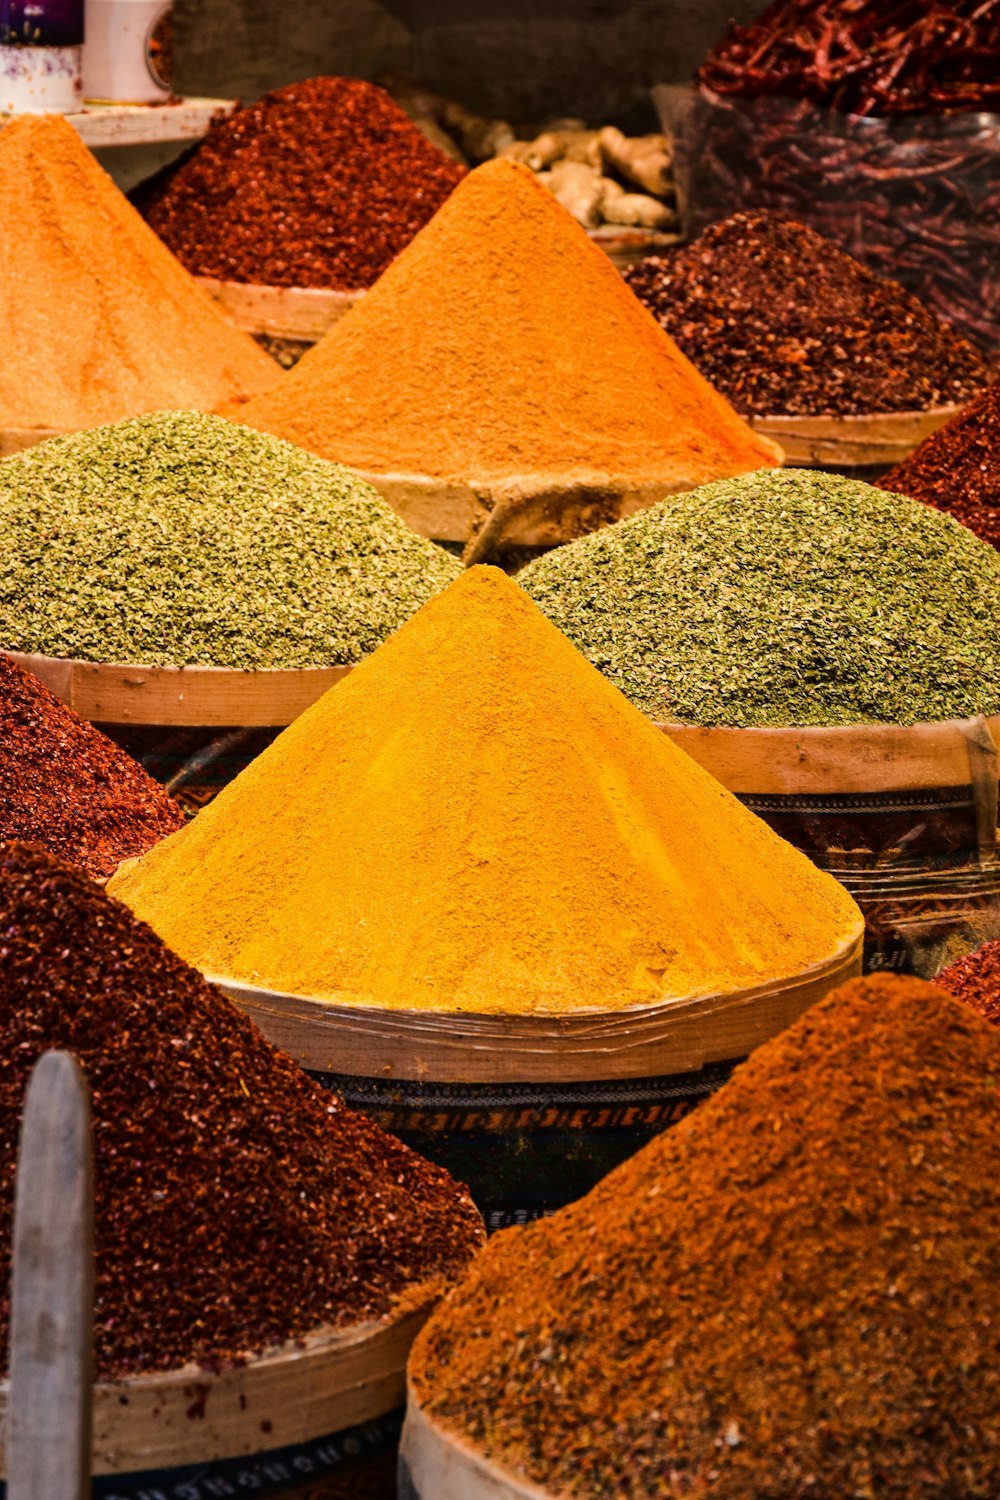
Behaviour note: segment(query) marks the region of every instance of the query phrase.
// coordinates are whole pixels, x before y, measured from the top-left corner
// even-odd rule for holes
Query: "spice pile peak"
[[[3,330],[3,356],[0,360],[0,429],[77,429],[165,407],[213,408],[263,392],[281,376],[280,368],[244,333],[236,329],[141,219],[62,116],[26,116],[0,129],[0,326]]]
[[[527,168],[499,159],[472,172],[378,282],[272,392],[247,406],[245,421],[361,470],[485,482],[531,476],[692,484],[778,462],[778,449],[750,429],[694,369],[628,290],[610,262]]]
[[[841,987],[755,1053],[711,1099],[608,1176],[589,1196],[551,1218],[495,1236],[458,1289],[417,1338],[409,1368],[416,1396],[430,1416],[524,1480],[578,1500],[684,1495],[726,1500],[762,1497],[877,1495],[884,1500],[938,1500],[1000,1491],[1000,1036],[948,995],[916,979],[876,975]]]
[[[345,1326],[391,1315],[399,1298],[424,1285],[428,1299],[461,1270],[483,1239],[482,1224],[463,1187],[307,1078],[290,1058],[268,1044],[248,1018],[165,948],[152,932],[84,876],[32,845],[8,844],[0,852],[0,1277],[7,1286],[19,1121],[29,1072],[42,1051],[63,1047],[78,1056],[93,1097],[96,1250],[95,1343],[97,1375],[108,1379],[197,1362],[219,1367],[324,1326]],[[9,1304],[0,1297],[0,1348],[7,1349]]]
[[[0,654],[0,842],[27,839],[85,869],[93,878],[107,878],[122,860],[142,854],[159,839],[183,826],[184,814],[168,794],[130,756],[56,698],[49,689],[6,656]]]
[[[475,567],[422,609],[378,651],[295,722],[186,828],[115,877],[111,888],[185,957],[208,974],[334,1001],[447,1011],[544,1012],[623,1008],[745,988],[796,974],[847,949],[861,932],[861,915],[843,888],[770,830],[632,709],[498,569]]]

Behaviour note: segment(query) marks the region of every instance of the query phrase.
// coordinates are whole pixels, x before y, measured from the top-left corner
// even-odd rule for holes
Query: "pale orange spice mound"
[[[531,475],[583,480],[601,476],[686,488],[779,462],[777,447],[753,432],[664,333],[583,230],[526,168],[501,159],[474,170],[373,287],[275,389],[246,407],[244,420],[324,456],[367,471],[484,481]]]
[[[261,393],[282,373],[247,334],[236,329],[150,230],[62,117],[20,117],[0,132],[0,429],[79,429],[162,409],[183,408],[209,409]]]

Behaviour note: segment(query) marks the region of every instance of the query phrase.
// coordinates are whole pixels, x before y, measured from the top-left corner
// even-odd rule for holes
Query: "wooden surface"
[[[44,428],[0,428],[0,459],[4,458],[25,450],[51,438],[63,435],[63,430]]]
[[[6,655],[44,682],[56,696],[85,719],[102,723],[177,726],[217,726],[273,727],[286,726],[352,669],[344,666],[249,672],[217,667],[190,666],[183,668],[90,663],[10,651]]]
[[[24,1114],[17,1171],[13,1253],[9,1397],[7,1401],[7,1500],[83,1500],[90,1492],[93,1295],[93,1198],[89,1094],[76,1059],[64,1052],[48,1052],[40,1058],[31,1076]]]
[[[673,1075],[741,1057],[788,1025],[833,987],[860,973],[863,924],[859,914],[856,933],[831,956],[799,975],[724,995],[697,995],[656,1005],[612,1011],[591,1010],[566,1014],[506,1015],[390,1009],[315,1000],[240,984],[218,976],[209,976],[249,1014],[270,1041],[311,1071],[428,1082],[499,1083],[576,1082]]]
[[[625,270],[648,256],[660,255],[678,245],[684,237],[679,233],[620,225],[604,224],[595,229],[588,229],[588,234],[596,246],[602,250],[619,270]]]
[[[125,1474],[175,1468],[261,1453],[327,1436],[385,1414],[403,1405],[406,1364],[411,1343],[431,1310],[429,1304],[387,1324],[367,1323],[346,1331],[321,1333],[218,1374],[195,1367],[94,1385],[93,1474]],[[0,1421],[9,1400],[6,1383],[0,1383]]]
[[[305,342],[317,342],[364,294],[364,290],[348,291],[301,287],[274,287],[229,281],[200,276],[195,280],[222,305],[236,325],[248,333]]]
[[[87,104],[82,112],[65,116],[89,148],[102,148],[199,139],[207,133],[211,121],[218,115],[228,115],[238,106],[236,99],[188,97],[173,103],[150,105]]]
[[[445,1429],[428,1415],[416,1400],[412,1388],[408,1388],[406,1417],[401,1442],[400,1454],[414,1492],[422,1500],[565,1500],[562,1496],[542,1489],[505,1471],[501,1466],[484,1457],[468,1441]]]
[[[776,415],[749,419],[752,429],[780,444],[788,464],[804,466],[827,465],[860,466],[897,463],[909,455],[920,442],[958,413],[958,405],[921,412],[901,412],[842,418]]]
[[[869,725],[776,729],[764,728],[707,728],[662,724],[658,727],[733,793],[771,795],[815,795],[912,790],[968,784],[977,778],[970,758],[988,754],[989,740],[1000,744],[1000,717],[976,717],[915,726]]]

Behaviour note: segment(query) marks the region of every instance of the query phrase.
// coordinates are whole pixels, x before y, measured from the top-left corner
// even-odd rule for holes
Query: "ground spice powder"
[[[589,1196],[546,1221],[498,1234],[417,1340],[409,1371],[418,1398],[433,1417],[519,1476],[581,1500],[713,1497],[879,1496],[881,1500],[945,1500],[1000,1492],[1000,1037],[940,989],[914,979],[873,975],[840,988],[754,1054],[716,1095],[606,1178]]]
[[[614,477],[691,484],[776,463],[777,449],[749,429],[686,360],[624,285],[610,262],[529,170],[505,160],[487,163],[466,177],[447,203],[371,290],[269,394],[245,407],[246,422],[361,470],[482,481],[533,475],[586,479]]]
[[[970,1006],[993,1025],[1000,1026],[1000,941],[990,941],[973,953],[954,962],[939,973],[934,982]]]
[[[923,441],[910,455],[878,480],[879,487],[895,490],[950,514],[996,548],[1000,545],[1000,382],[994,382],[954,418]]]
[[[705,230],[693,244],[667,256],[649,258],[626,272],[626,282],[706,378],[742,413],[841,416],[928,409],[966,402],[989,380],[989,368],[980,353],[897,283],[877,277],[822,235],[784,215],[755,211],[740,213]]]
[[[370,652],[415,610],[462,571],[457,561],[406,526],[370,486],[337,466],[222,418],[194,412],[163,412],[52,440],[0,462],[0,638],[8,648],[71,659],[158,665],[202,664],[251,670],[354,663]]]
[[[0,361],[0,429],[78,429],[165,407],[211,408],[260,393],[281,377],[280,368],[244,333],[236,329],[148,228],[62,116],[25,117],[0,129],[0,325],[3,329],[3,357]]]
[[[289,1058],[268,1044],[247,1017],[168,951],[150,931],[84,876],[32,845],[8,844],[0,853],[0,1167],[0,1347],[7,1350],[11,1218],[20,1114],[29,1073],[40,1052],[56,1046],[75,1053],[86,1073],[93,1096],[96,1242],[95,1343],[97,1375],[108,1378],[179,1366],[191,1359],[216,1367],[323,1325],[340,1326],[387,1315],[401,1293],[458,1274],[483,1239],[482,1224],[463,1187],[309,1080]]]
[[[369,287],[443,203],[465,172],[427,139],[381,88],[357,79],[322,76],[267,93],[257,102],[213,123],[205,140],[180,164],[168,168],[131,195],[148,222],[191,273],[242,282],[351,290]]]
[[[648,723],[563,638],[499,569],[474,567],[460,578],[289,728],[182,831],[116,876],[110,888],[192,963],[211,974],[327,999],[392,1007],[489,1012],[565,1011],[640,1005],[692,994],[724,992],[794,974],[831,956],[861,933],[860,913],[842,887],[778,837]]]
[[[965,528],[915,501],[842,477],[810,470],[782,470],[722,481],[669,500],[539,559],[521,571],[518,581],[561,631],[654,721],[741,727],[927,722],[999,711],[1000,661],[996,635],[1000,558]]]
[[[159,839],[183,826],[184,816],[179,806],[129,755],[57,699],[46,687],[8,658],[0,654],[0,841],[31,839],[99,879],[107,878],[122,860],[140,855]]]

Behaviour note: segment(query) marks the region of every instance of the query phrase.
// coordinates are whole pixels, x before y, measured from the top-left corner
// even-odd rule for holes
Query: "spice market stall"
[[[996,553],[956,521],[904,497],[814,470],[760,473],[703,487],[533,562],[518,580],[553,622],[657,724],[762,818],[851,890],[866,915],[865,965],[933,975],[943,961],[1000,934],[996,735],[1000,728],[1000,666],[996,629],[1000,566]]]
[[[9,1270],[13,1172],[23,1092],[35,1058],[53,1046],[75,1054],[93,1093],[96,1233],[95,1284],[94,1494],[121,1500],[157,1493],[197,1500],[245,1489],[271,1495],[308,1476],[336,1475],[363,1490],[391,1459],[400,1420],[405,1360],[411,1340],[435,1301],[464,1268],[485,1237],[466,1190],[309,1080],[234,1007],[81,873],[33,846],[12,843],[0,850],[0,911],[5,939],[0,961],[0,1163],[5,1190],[0,1205],[0,1269]],[[0,1301],[0,1339],[6,1348],[8,1304]],[[0,1417],[8,1388],[0,1381]]]
[[[646,722],[568,643],[499,569],[469,569],[297,721],[181,832],[118,871],[109,888],[249,1012],[270,1038],[355,1104],[467,1181],[491,1228],[541,1213],[585,1192],[605,1171],[719,1085],[733,1064],[859,966],[862,918],[848,893],[750,814]]]

